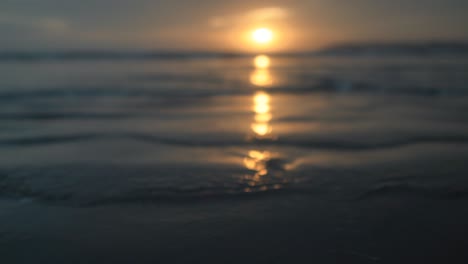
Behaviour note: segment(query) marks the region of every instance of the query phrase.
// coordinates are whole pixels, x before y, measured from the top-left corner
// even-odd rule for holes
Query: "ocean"
[[[0,263],[381,263],[468,263],[468,56],[464,54],[305,54],[111,53],[27,53],[0,55]]]

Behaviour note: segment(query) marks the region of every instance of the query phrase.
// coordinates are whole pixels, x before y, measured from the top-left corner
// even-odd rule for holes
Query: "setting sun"
[[[266,28],[258,28],[260,29],[256,29],[252,34],[252,37],[254,41],[260,44],[265,44],[271,42],[273,38],[273,33],[270,29]]]

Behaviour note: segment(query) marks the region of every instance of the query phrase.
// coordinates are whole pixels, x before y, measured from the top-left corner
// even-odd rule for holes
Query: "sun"
[[[271,42],[273,39],[273,31],[267,28],[260,28],[255,30],[254,30],[252,34],[252,37],[254,41],[260,44],[265,44]]]

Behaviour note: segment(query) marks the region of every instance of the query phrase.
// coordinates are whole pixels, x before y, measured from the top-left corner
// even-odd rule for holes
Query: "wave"
[[[252,93],[252,87],[248,85],[236,85],[225,87],[222,89],[214,89],[210,87],[195,89],[171,89],[162,84],[151,88],[138,86],[102,87],[68,87],[36,88],[33,90],[8,90],[4,88],[0,95],[0,101],[5,104],[14,103],[18,101],[42,99],[67,99],[90,98],[102,98],[106,97],[129,98],[143,97],[147,99],[154,99],[158,100],[169,99],[178,99],[182,98],[195,99],[225,96],[250,96]],[[279,94],[289,94],[293,95],[310,94],[357,94],[381,96],[386,95],[419,96],[424,97],[451,96],[468,96],[468,89],[453,87],[419,86],[413,85],[388,87],[377,85],[371,82],[357,81],[349,81],[332,78],[323,77],[309,83],[301,84],[294,84],[286,86],[278,85],[269,88],[268,93],[272,95]],[[185,77],[176,77],[181,81]],[[215,78],[209,82],[218,82]]]
[[[436,188],[432,187],[425,187],[420,185],[405,183],[397,183],[393,184],[387,184],[374,187],[368,190],[362,194],[357,198],[360,200],[365,200],[382,197],[395,196],[395,195],[400,196],[404,195],[405,196],[411,195],[412,196],[418,196],[427,198],[444,199],[455,199],[455,200],[468,198],[468,188],[452,187],[440,187]]]
[[[78,134],[76,135],[63,135],[45,136],[41,136],[22,138],[6,139],[0,140],[0,145],[9,146],[30,146],[45,145],[77,142],[103,138],[104,137],[97,134]]]
[[[231,141],[224,139],[217,141],[212,139],[208,140],[192,140],[162,138],[146,134],[132,134],[124,136],[132,139],[145,142],[161,144],[175,145],[187,147],[199,146],[208,147],[221,147],[244,146],[249,146],[253,144],[257,146],[279,146],[294,147],[312,149],[349,151],[387,149],[403,147],[408,145],[442,143],[451,144],[457,143],[464,144],[468,143],[468,136],[460,135],[445,135],[447,136],[429,135],[411,136],[403,138],[377,142],[365,142],[339,141],[332,139],[328,140],[320,137],[315,139],[309,137],[300,139],[292,139],[282,138],[278,140],[253,139],[246,141]]]
[[[208,167],[195,167],[179,166],[176,170],[172,167],[160,167],[156,166],[111,164],[103,165],[76,164],[50,167],[39,167],[4,170],[0,171],[0,199],[28,200],[56,205],[86,207],[128,204],[163,203],[188,203],[253,199],[257,199],[273,196],[305,195],[310,196],[325,195],[329,198],[358,202],[373,199],[419,197],[424,199],[445,200],[464,200],[468,198],[468,188],[465,181],[447,185],[446,177],[441,178],[444,182],[436,182],[431,185],[405,181],[373,185],[368,185],[368,180],[375,178],[375,170],[367,172],[338,168],[326,170],[314,166],[298,171],[283,171],[266,180],[257,186],[252,187],[248,181],[243,180],[245,175],[253,172],[243,169]],[[348,182],[345,176],[353,174],[353,183]],[[355,183],[358,171],[361,179]],[[336,188],[341,188],[338,193]]]
[[[42,121],[53,120],[64,120],[87,119],[95,119],[99,120],[110,119],[119,119],[132,117],[136,116],[126,113],[79,113],[81,112],[55,113],[51,112],[45,113],[33,113],[27,112],[29,113],[0,113],[0,120],[9,120],[7,121],[16,120],[38,120]]]
[[[156,166],[111,164],[103,165],[90,165],[82,164],[37,168],[25,168],[0,171],[0,198],[7,199],[32,199],[36,201],[76,206],[92,206],[129,203],[182,202],[190,202],[211,200],[252,198],[261,195],[275,194],[287,192],[287,188],[293,180],[284,169],[280,174],[277,168],[271,167],[268,173],[254,185],[245,177],[256,172],[241,168],[178,166],[177,170],[172,166],[160,167]]]
[[[39,136],[5,139],[0,139],[0,146],[27,147],[32,146],[71,143],[96,140],[133,140],[145,143],[168,145],[186,147],[202,147],[207,148],[255,146],[279,146],[323,150],[352,151],[361,151],[399,148],[412,145],[425,144],[468,144],[468,136],[451,134],[445,135],[419,135],[394,137],[390,140],[372,141],[348,140],[348,141],[332,139],[328,139],[320,136],[314,139],[312,135],[301,138],[290,138],[284,137],[280,139],[264,140],[266,139],[254,139],[244,140],[242,135],[233,135],[230,139],[222,138],[217,139],[208,135],[200,139],[193,138],[189,139],[183,138],[169,138],[150,134],[138,133],[116,133],[112,134],[108,133],[91,133],[89,134],[59,135]]]

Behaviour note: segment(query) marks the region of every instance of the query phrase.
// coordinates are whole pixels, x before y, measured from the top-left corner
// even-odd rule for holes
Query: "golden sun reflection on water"
[[[255,122],[260,123],[266,123],[270,121],[271,121],[272,117],[273,116],[269,113],[266,113],[262,114],[256,114],[254,118],[255,120]]]
[[[252,174],[244,176],[242,180],[247,185],[244,192],[254,192],[281,189],[284,185],[288,183],[288,179],[284,175],[286,169],[286,165],[283,159],[279,157],[279,153],[273,153],[267,150],[251,149],[243,160],[243,164],[247,170],[252,171]],[[273,84],[273,78],[268,69],[270,66],[270,57],[263,55],[259,55],[254,58],[253,64],[256,68],[252,73],[250,77],[251,83],[256,86],[261,87],[262,90],[257,90],[254,94],[252,98],[253,103],[252,110],[254,114],[253,122],[251,124],[251,130],[256,141],[271,140],[277,140],[273,133],[273,128],[270,123],[273,118],[271,103],[272,99],[265,89],[269,86]]]
[[[258,55],[260,56],[256,56],[254,60],[254,64],[256,68],[264,69],[269,67],[270,65],[270,58],[268,56],[264,55]]]
[[[272,114],[270,112],[270,96],[266,92],[260,91],[255,94],[253,99],[254,103],[253,110],[255,114],[254,120],[256,121],[251,124],[251,127],[256,136],[264,137],[272,132],[272,128],[269,123],[272,118]]]
[[[254,123],[256,124],[252,124],[251,128],[256,134],[260,136],[264,136],[268,134],[272,131],[271,127],[267,124],[260,124]]]
[[[249,156],[244,159],[244,163],[246,167],[246,168],[257,171],[260,175],[264,175],[268,172],[267,171],[265,164],[261,163],[261,161],[264,161],[269,159],[271,155],[270,152],[266,151],[262,152],[261,151],[251,150],[248,155]]]
[[[272,153],[268,151],[250,150],[248,154],[243,161],[245,167],[253,172],[253,174],[244,176],[243,180],[247,185],[243,192],[264,191],[281,189],[284,185],[288,183],[288,179],[284,177],[284,173],[285,169],[278,158],[274,158]]]
[[[254,85],[262,87],[271,86],[273,83],[273,79],[269,71],[264,69],[257,69],[251,74],[250,78],[250,82]]]
[[[251,129],[254,133],[257,138],[265,138],[269,136],[272,132],[272,128],[270,122],[274,116],[271,113],[271,109],[270,105],[271,99],[270,95],[264,91],[257,91],[253,97],[253,103],[254,121],[251,125]],[[251,76],[251,83],[257,86],[261,86],[262,87],[270,85],[272,82],[272,78],[269,72],[268,67],[270,67],[270,58],[265,55],[259,55],[254,58],[253,63],[256,69]]]
[[[270,96],[265,92],[257,92],[254,97],[254,101],[256,105],[267,105],[270,101]]]
[[[250,81],[253,85],[261,87],[267,87],[273,85],[273,78],[269,70],[267,69],[270,67],[271,61],[269,57],[265,55],[259,55],[254,58],[253,63],[256,69],[251,73],[250,77]]]

